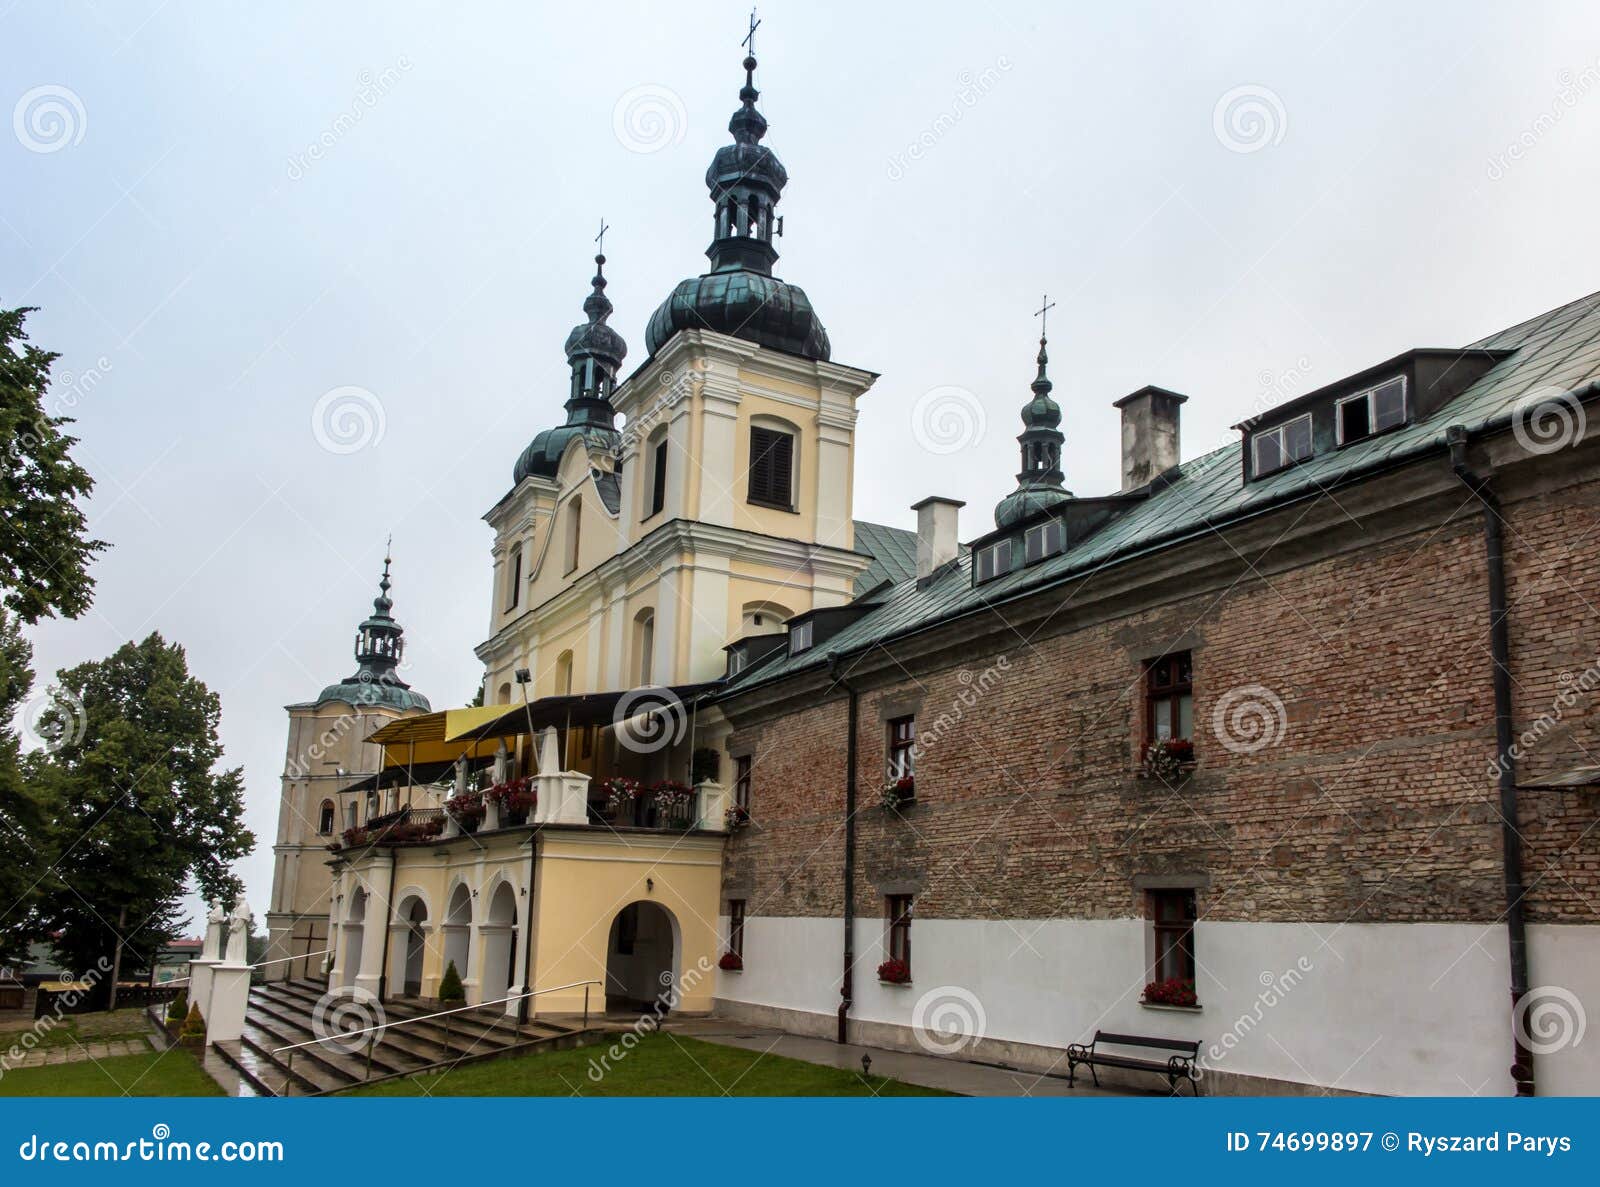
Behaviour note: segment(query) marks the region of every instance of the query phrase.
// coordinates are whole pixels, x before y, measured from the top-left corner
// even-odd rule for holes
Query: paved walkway
[[[1076,1086],[1069,1085],[1064,1077],[1047,1076],[919,1053],[911,1053],[792,1035],[774,1028],[714,1018],[669,1020],[664,1027],[667,1031],[718,1044],[779,1055],[825,1066],[860,1072],[862,1055],[871,1057],[871,1074],[972,1097],[1081,1097],[1127,1095],[1106,1089],[1096,1089],[1081,1078]]]
[[[153,1049],[153,1044],[146,1038],[129,1038],[109,1041],[92,1040],[85,1043],[76,1043],[36,1049],[13,1061],[8,1061],[8,1070],[14,1070],[102,1059],[126,1055],[149,1054]]]

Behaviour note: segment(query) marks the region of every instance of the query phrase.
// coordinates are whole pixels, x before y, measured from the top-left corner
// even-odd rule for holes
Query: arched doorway
[[[391,948],[396,965],[392,982],[405,996],[420,996],[421,992],[426,936],[427,908],[421,898],[413,896],[401,903],[396,930],[399,934],[394,936]]]
[[[679,950],[679,927],[673,913],[655,902],[635,901],[620,910],[612,923],[608,940],[605,990],[607,1010],[648,1010],[664,1017],[674,1004]]]
[[[363,947],[363,938],[367,899],[365,889],[358,887],[352,894],[351,905],[342,926],[343,934],[344,967],[343,986],[353,986],[360,971]]]
[[[460,978],[464,981],[472,975],[469,965],[472,912],[472,895],[465,883],[457,885],[451,895],[442,926],[444,963],[441,967],[441,973],[453,962]]]
[[[483,937],[483,966],[480,982],[482,1002],[496,1002],[507,996],[512,985],[519,983],[514,968],[517,932],[517,896],[511,884],[501,881],[493,893],[486,918],[480,929]]]

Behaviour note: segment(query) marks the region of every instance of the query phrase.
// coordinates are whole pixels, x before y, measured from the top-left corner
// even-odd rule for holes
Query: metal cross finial
[[[741,45],[745,46],[749,55],[754,56],[754,47],[753,40],[755,32],[760,23],[756,15],[756,9],[753,7],[751,11],[749,31],[745,39],[741,40]]]
[[[1041,318],[1041,337],[1046,337],[1047,315],[1049,310],[1055,307],[1057,303],[1049,301],[1047,294],[1042,297],[1042,307],[1033,315]]]
[[[598,233],[595,239],[598,253],[603,255],[603,239],[609,228],[602,216]]]

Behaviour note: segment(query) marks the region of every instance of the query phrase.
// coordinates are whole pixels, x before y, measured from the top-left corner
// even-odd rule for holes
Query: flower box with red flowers
[[[911,973],[908,963],[899,959],[892,958],[881,963],[877,968],[877,975],[880,981],[886,983],[894,985],[908,985],[911,981]]]
[[[1142,764],[1143,772],[1147,777],[1158,778],[1168,783],[1177,783],[1195,764],[1195,753],[1193,741],[1185,738],[1172,739],[1162,739],[1151,742],[1146,748]]]
[[[365,828],[359,827],[353,827],[345,830],[341,836],[342,845],[346,848],[356,847],[365,844],[367,840],[367,832]]]
[[[644,789],[638,780],[617,776],[601,782],[600,789],[606,796],[606,808],[609,813],[615,813],[623,808],[632,804],[638,799]]]
[[[733,831],[748,824],[751,820],[749,809],[739,805],[729,806],[725,811],[724,816],[725,827],[729,831]]]
[[[887,782],[882,789],[881,796],[884,808],[889,811],[896,811],[914,802],[915,798],[915,783],[913,775],[905,775]]]
[[[743,971],[744,967],[742,957],[737,953],[729,951],[723,954],[718,963],[718,967],[725,971]]]
[[[1193,1009],[1199,1007],[1194,980],[1185,978],[1172,978],[1162,981],[1149,983],[1145,986],[1142,1002],[1147,1005],[1164,1006]]]
[[[522,777],[492,786],[484,795],[498,805],[503,815],[522,816],[537,806],[537,791],[529,777]]]

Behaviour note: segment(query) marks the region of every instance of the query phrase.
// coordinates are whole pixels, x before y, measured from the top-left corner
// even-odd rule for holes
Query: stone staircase
[[[278,1055],[277,1050],[317,1038],[313,1028],[314,1010],[327,989],[322,981],[298,980],[252,986],[241,1039],[214,1044],[214,1048],[260,1096],[313,1095],[335,1092],[367,1080],[400,1076],[498,1056],[584,1046],[596,1032],[534,1019],[519,1025],[496,1008],[472,1009],[448,1017],[395,1025],[438,1012],[437,1003],[405,998],[385,1000],[382,1010],[389,1025],[372,1050],[369,1072],[366,1046],[353,1050],[328,1041]]]

